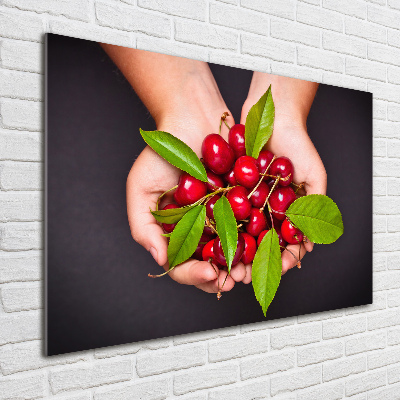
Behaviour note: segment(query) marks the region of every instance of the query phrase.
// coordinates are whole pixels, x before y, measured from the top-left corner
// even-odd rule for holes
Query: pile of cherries
[[[293,165],[287,157],[277,157],[269,151],[262,150],[257,159],[246,155],[245,140],[245,125],[237,124],[230,128],[228,142],[219,134],[210,134],[206,136],[202,144],[202,159],[207,171],[208,183],[203,182],[184,172],[180,177],[179,182],[174,194],[175,204],[168,204],[163,209],[177,208],[195,203],[209,194],[216,193],[203,200],[206,207],[206,218],[204,230],[197,248],[192,257],[199,260],[210,261],[215,265],[222,269],[227,265],[220,240],[216,233],[213,211],[214,205],[221,195],[225,195],[230,204],[238,224],[238,238],[237,247],[232,266],[241,261],[245,264],[251,263],[255,256],[257,249],[268,230],[273,226],[278,235],[281,252],[285,249],[286,244],[298,244],[302,242],[303,236],[302,232],[292,225],[285,215],[287,208],[297,199],[294,188],[298,188],[293,182]],[[171,233],[177,224],[164,224],[163,228],[167,233]]]

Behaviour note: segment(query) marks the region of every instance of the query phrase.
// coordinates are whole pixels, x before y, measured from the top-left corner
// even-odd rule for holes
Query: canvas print
[[[191,333],[372,303],[372,94],[258,71],[250,71],[171,55],[48,34],[46,38],[46,255],[47,287],[46,316],[46,353],[50,355]]]

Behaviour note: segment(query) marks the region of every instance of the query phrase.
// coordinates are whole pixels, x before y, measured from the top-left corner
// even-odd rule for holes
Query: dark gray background
[[[145,145],[139,134],[139,127],[148,130],[155,129],[154,121],[119,71],[96,43],[51,34],[47,38],[47,238],[47,354],[51,355],[256,322],[265,320],[250,285],[239,284],[218,302],[215,295],[207,294],[195,288],[177,284],[168,277],[154,280],[147,277],[148,273],[159,273],[160,269],[149,254],[131,238],[126,214],[125,183],[132,164]],[[325,165],[328,175],[328,195],[334,199],[343,214],[344,234],[335,244],[318,246],[304,259],[302,270],[294,269],[285,274],[266,319],[273,319],[372,303],[372,94],[320,84],[308,121],[309,133]],[[210,65],[228,107],[238,121],[251,79],[251,71],[216,65]]]

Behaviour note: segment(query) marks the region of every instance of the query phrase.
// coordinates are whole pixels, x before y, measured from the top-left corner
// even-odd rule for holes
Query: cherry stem
[[[297,192],[301,189],[305,187],[305,183],[303,182],[298,185],[293,182],[291,183],[296,187],[295,194],[297,194]]]
[[[226,281],[229,274],[230,273],[228,273],[225,278],[223,283],[219,292],[220,295],[218,299],[219,301],[219,299],[222,295],[220,292],[220,290],[221,292],[224,286]]]
[[[224,112],[221,117],[221,122],[222,120],[227,127],[229,131],[231,128],[227,122],[226,121],[226,117],[230,116],[229,115],[229,113],[228,112]]]
[[[276,178],[276,179],[273,186],[272,187],[263,205],[260,209],[260,211],[263,211],[269,199],[269,198],[274,190],[280,179],[280,173]],[[269,206],[268,207],[269,209]]]
[[[257,184],[250,193],[247,197],[249,200],[251,197],[257,189],[263,180],[264,178],[264,176],[261,176],[261,177]]]
[[[205,222],[206,220],[206,226],[213,230],[218,236],[218,233],[216,229],[215,229],[213,225],[210,221],[210,219],[206,216]]]
[[[152,278],[158,278],[163,276],[167,274],[172,271],[175,267],[176,266],[174,266],[163,273],[158,275],[153,275],[149,273],[148,276]]]
[[[177,185],[175,186],[161,194],[158,198],[156,204],[156,211],[158,211],[159,203],[162,197],[169,192],[177,188],[179,186]]]

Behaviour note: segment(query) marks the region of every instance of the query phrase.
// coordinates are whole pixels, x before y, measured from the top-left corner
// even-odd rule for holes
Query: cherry
[[[261,211],[257,208],[253,208],[251,209],[250,218],[249,216],[250,221],[246,224],[246,232],[251,235],[255,237],[257,237],[262,231],[266,229],[267,225],[267,220],[263,211]]]
[[[290,221],[287,219],[285,219],[282,224],[281,229],[282,236],[284,240],[290,244],[298,244],[302,242],[303,238],[303,234],[299,229],[292,225]]]
[[[208,134],[204,139],[202,145],[202,155],[205,165],[213,172],[219,175],[227,173],[231,168],[234,162],[235,158],[234,151],[226,141],[220,135],[216,134]]]
[[[170,224],[163,223],[162,226],[165,232],[167,233],[171,233],[174,229],[176,225],[176,223]],[[179,206],[175,204],[168,204],[162,208],[164,209],[162,210],[174,209],[179,208]]]
[[[247,188],[253,188],[257,183],[259,179],[259,174],[255,158],[248,156],[241,156],[236,160],[234,168],[234,173],[237,183]]]
[[[207,177],[208,181],[206,184],[207,188],[209,192],[213,192],[220,188],[222,188],[224,187],[224,183],[223,179],[219,176],[213,173],[212,171],[208,170],[207,171]]]
[[[234,215],[237,220],[241,220],[246,219],[250,215],[251,209],[251,202],[247,197],[249,193],[247,189],[242,186],[235,186],[230,190],[226,196],[230,204],[233,211]]]
[[[203,232],[196,249],[192,256],[192,258],[199,260],[202,260],[202,253],[203,249],[207,243],[211,240],[211,237]]]
[[[270,189],[266,183],[265,182],[261,182],[250,198],[251,204],[252,202],[253,207],[259,208],[263,207],[263,206],[268,195],[270,191]]]
[[[244,264],[248,264],[252,262],[254,259],[256,253],[257,247],[256,241],[254,237],[247,233],[241,233],[244,239],[245,243],[244,251],[241,260]]]
[[[280,186],[287,186],[292,182],[293,178],[293,165],[288,157],[279,157],[275,159],[271,165],[270,170],[270,174],[276,176],[280,175],[280,179],[279,182]]]
[[[217,266],[219,266],[219,264],[216,260],[215,255],[213,249],[215,239],[211,239],[203,248],[202,253],[202,257],[203,261],[209,261],[210,257],[211,258],[213,263]]]
[[[206,214],[208,218],[213,219],[214,219],[213,209],[215,204],[221,197],[220,195],[216,194],[209,199],[206,204]]]
[[[275,155],[271,152],[267,150],[262,150],[259,155],[256,161],[257,166],[259,171],[259,173],[263,174],[267,172],[267,169],[271,162],[274,156]],[[266,181],[270,178],[268,177],[264,177],[264,180]]]
[[[266,234],[269,230],[263,230],[260,234],[257,240],[257,246],[260,246],[262,240]]]
[[[207,187],[205,183],[193,177],[186,173],[183,173],[180,177],[179,181],[178,186],[174,194],[174,198],[177,203],[181,206],[185,206],[193,203],[197,201],[207,194]]]
[[[226,260],[223,251],[221,242],[219,237],[218,236],[215,240],[213,248],[214,254],[216,259],[218,263],[224,266],[227,266]],[[232,262],[232,266],[236,265],[240,260],[243,254],[245,246],[245,241],[241,233],[239,233],[238,236],[237,246],[235,254]]]
[[[236,124],[231,127],[231,128],[229,132],[228,139],[228,141],[230,145],[234,151],[236,158],[238,158],[245,155],[246,154],[245,141],[245,125],[241,124]]]
[[[229,185],[233,186],[237,185],[237,182],[234,174],[234,170],[233,168],[227,173],[223,175],[224,179]]]
[[[207,234],[208,236],[212,237],[216,234],[215,233],[209,226],[205,226],[204,229],[203,233]]]
[[[285,220],[285,212],[292,202],[293,203],[296,199],[296,195],[291,187],[277,187],[272,193],[269,199],[269,203],[271,207],[272,211],[272,215],[276,217],[279,220]]]
[[[279,228],[275,228],[276,231],[278,236],[279,241],[279,245],[281,246],[281,251],[283,250],[282,247],[285,247],[286,245],[286,243],[283,238],[281,232]],[[269,230],[265,230],[260,233],[260,234],[257,241],[257,245],[260,246],[260,244],[265,235]]]

